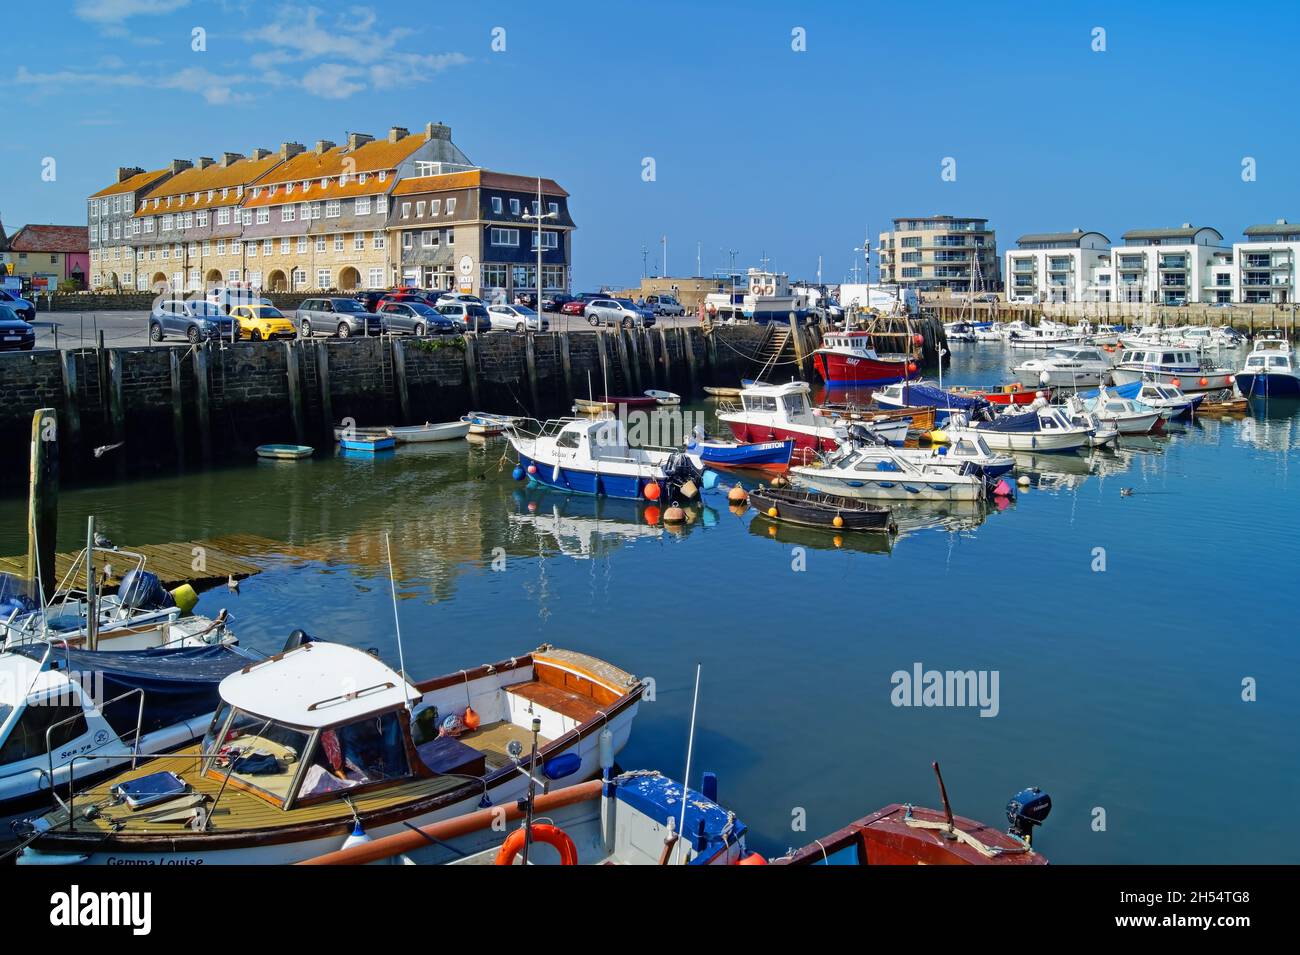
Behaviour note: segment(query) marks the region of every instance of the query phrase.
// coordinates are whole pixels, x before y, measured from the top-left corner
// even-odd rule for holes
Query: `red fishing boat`
[[[879,355],[873,346],[870,331],[831,333],[826,335],[821,346],[813,352],[813,362],[817,372],[828,386],[863,386],[888,384],[909,378],[917,373],[916,359],[910,354]]]
[[[717,414],[718,419],[729,427],[738,442],[759,443],[793,440],[797,458],[804,461],[803,452],[823,453],[835,449],[844,436],[844,422],[815,413],[809,401],[810,387],[806,382],[791,382],[779,385],[751,384],[742,389],[740,407],[727,403],[721,405]],[[911,420],[909,416],[875,421],[862,421],[858,423],[891,443],[901,444],[906,439]]]
[[[656,398],[645,396],[617,396],[603,395],[598,398],[600,402],[617,405],[622,405],[631,408],[655,407],[658,403]]]
[[[943,811],[900,804],[889,805],[773,862],[788,865],[1046,865],[1048,860],[1031,847],[1031,831],[1045,820],[1051,808],[1050,796],[1035,787],[1023,790],[1012,797],[1006,809],[1010,828],[1005,833],[976,820],[953,815],[938,767],[934,764],[944,807]]]
[[[1031,389],[1017,383],[989,387],[969,386],[949,386],[948,391],[964,397],[979,397],[995,405],[1004,407],[1013,406],[1027,406],[1040,396],[1051,400],[1052,388]]]

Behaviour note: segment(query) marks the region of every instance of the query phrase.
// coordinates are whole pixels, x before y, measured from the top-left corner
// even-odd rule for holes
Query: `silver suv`
[[[584,310],[584,315],[592,326],[612,325],[626,327],[649,327],[655,324],[653,313],[648,309],[640,308],[629,299],[598,298],[590,300]]]
[[[363,303],[348,297],[337,296],[333,297],[304,299],[293,315],[301,337],[308,338],[318,334],[347,338],[356,335],[379,335],[382,331],[382,321],[378,315],[367,311]]]
[[[674,296],[665,294],[653,294],[644,297],[644,305],[653,310],[654,314],[661,316],[681,316],[685,314],[685,308]]]
[[[222,339],[231,340],[238,337],[238,323],[230,318],[218,304],[202,300],[160,299],[154,305],[149,316],[149,335],[154,342],[161,342],[170,334],[180,336],[193,343],[208,339]]]

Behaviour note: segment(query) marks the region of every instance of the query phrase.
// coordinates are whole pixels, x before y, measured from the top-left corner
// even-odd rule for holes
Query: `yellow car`
[[[264,304],[234,306],[229,313],[238,323],[238,337],[242,340],[262,341],[277,338],[295,338],[297,334],[296,329],[291,319],[286,316],[273,306]]]

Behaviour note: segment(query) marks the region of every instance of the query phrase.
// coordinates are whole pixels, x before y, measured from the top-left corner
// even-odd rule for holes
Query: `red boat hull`
[[[993,405],[1014,406],[1022,406],[1030,404],[1036,399],[1037,391],[1031,389],[1014,392],[992,391],[985,391],[974,390],[969,393],[982,396]],[[1050,389],[1039,389],[1045,394],[1050,398]]]
[[[648,407],[657,405],[657,400],[647,396],[600,396],[598,400],[602,402],[631,407]]]
[[[813,355],[814,366],[826,385],[882,385],[900,381],[909,376],[909,361],[892,361],[851,356],[837,352],[817,351]]]

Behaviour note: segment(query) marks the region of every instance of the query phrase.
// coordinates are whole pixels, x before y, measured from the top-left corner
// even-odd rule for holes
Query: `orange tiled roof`
[[[394,169],[430,139],[425,133],[409,134],[393,144],[386,139],[369,142],[351,151],[345,145],[332,147],[321,155],[310,149],[294,157],[265,177],[263,184],[337,177],[342,173],[367,173]]]
[[[93,194],[88,198],[99,198],[112,195],[136,191],[148,185],[170,172],[170,168],[166,168],[137,174],[121,182],[111,185]]]
[[[238,186],[244,186],[246,196],[250,184],[282,161],[277,153],[259,159],[246,158],[224,166],[214,164],[202,169],[196,167],[183,171],[147,195],[146,204],[136,211],[135,216],[153,215],[200,210],[217,207],[238,205],[243,197],[238,194]],[[155,198],[162,200],[156,208],[152,205]],[[222,198],[221,189],[228,189],[228,195]],[[172,199],[170,206],[166,203],[168,198]],[[198,202],[192,198],[198,194]]]
[[[309,180],[310,188],[305,193],[297,184],[297,180],[262,188],[261,195],[253,197],[251,191],[246,190],[242,206],[248,208],[288,204],[305,201],[321,201],[360,196],[384,194],[392,185],[394,177],[388,176],[381,182],[377,176],[369,176],[363,184],[354,176],[344,185],[339,185],[338,179],[331,179],[328,186],[321,187],[318,180]],[[293,192],[285,192],[288,184],[294,185]]]
[[[476,169],[467,171],[420,177],[409,177],[402,180],[394,190],[395,196],[478,187],[493,187],[515,192],[536,193],[538,178],[493,172],[489,170]],[[542,178],[542,190],[544,195],[567,197],[568,193],[553,180]]]

